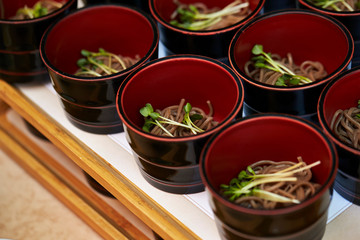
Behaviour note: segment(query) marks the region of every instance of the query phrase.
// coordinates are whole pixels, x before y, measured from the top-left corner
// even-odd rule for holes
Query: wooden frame
[[[64,183],[64,176],[69,174],[57,168],[56,164],[50,163],[49,157],[42,152],[32,143],[27,140],[4,120],[4,115],[9,108],[13,109],[47,138],[59,149],[82,169],[100,183],[127,208],[164,239],[200,239],[197,235],[139,188],[125,176],[111,166],[96,153],[59,124],[33,103],[15,87],[0,79],[0,114],[2,119],[0,125],[0,140],[5,151],[63,202],[106,239],[115,239],[130,238],[135,235],[139,239],[137,230],[133,227],[127,228],[125,222],[112,221],[115,216],[110,216],[103,211],[98,212],[90,209],[102,207],[89,194],[85,194],[81,187],[73,182]],[[75,187],[77,194],[70,188]],[[82,197],[79,197],[78,193],[82,193]],[[56,169],[59,174],[54,174]]]

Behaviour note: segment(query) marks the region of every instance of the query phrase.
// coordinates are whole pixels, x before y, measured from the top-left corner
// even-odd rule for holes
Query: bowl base
[[[32,83],[37,82],[35,83],[40,83],[44,82],[49,81],[49,74],[46,72],[45,72],[41,74],[30,74],[32,73],[26,74],[7,74],[0,72],[0,79],[2,79],[6,82],[10,84],[19,83]]]
[[[325,232],[327,221],[328,211],[326,211],[318,220],[311,225],[306,228],[299,231],[295,233],[287,234],[289,235],[267,237],[261,236],[256,236],[243,233],[231,227],[224,223],[215,215],[215,220],[221,239],[225,240],[230,240],[234,239],[239,240],[302,240],[306,239],[317,240],[321,240]]]
[[[88,183],[92,188],[93,189],[97,192],[103,195],[112,198],[116,198],[100,184],[93,178],[87,173],[84,170],[83,172],[84,174]]]
[[[258,111],[253,108],[244,102],[243,107],[243,115],[244,117],[256,114],[260,114],[264,112],[262,112]],[[300,115],[296,115],[294,116],[300,117],[313,123],[319,126],[320,126],[317,114],[316,112],[312,114]]]
[[[201,192],[205,190],[203,183],[191,184],[186,184],[182,185],[178,184],[168,183],[161,181],[151,176],[144,171],[140,168],[139,168],[142,175],[148,183],[158,189],[169,193],[180,194],[188,194]]]
[[[93,124],[89,123],[88,124],[80,122],[75,119],[71,116],[65,112],[68,119],[74,126],[82,130],[90,133],[99,134],[112,134],[119,133],[124,131],[123,127],[122,122],[111,124],[105,125],[101,124],[103,125],[92,123]]]
[[[355,204],[360,206],[360,179],[355,178],[338,169],[338,172],[335,181],[334,185],[334,189],[343,197],[347,200]]]
[[[34,135],[34,136],[43,140],[49,141],[49,139],[43,135],[43,134],[27,121],[24,118],[24,120],[26,127],[30,133]]]
[[[175,53],[167,48],[164,44],[165,43],[160,42],[161,44],[161,56],[159,53],[159,57],[162,56],[167,56],[181,54],[185,54],[183,53]],[[222,57],[216,58],[212,57],[215,59],[225,64],[230,67],[231,67],[230,61],[229,60],[227,56]],[[198,54],[196,53],[190,53],[190,52],[187,54]]]

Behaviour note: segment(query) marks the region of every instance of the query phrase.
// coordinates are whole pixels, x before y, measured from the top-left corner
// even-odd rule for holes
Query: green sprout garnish
[[[97,77],[103,76],[95,71],[98,68],[105,72],[106,75],[114,74],[119,72],[120,71],[111,67],[113,60],[112,62],[113,57],[117,62],[119,62],[123,69],[123,70],[126,69],[126,66],[122,59],[118,56],[112,53],[105,51],[102,47],[101,49],[100,47],[98,52],[93,52],[86,50],[81,50],[81,55],[85,57],[86,58],[81,58],[77,61],[77,65],[83,70],[76,73],[74,74],[77,75],[85,75],[83,74],[91,75]],[[97,60],[99,59],[96,58],[100,56],[104,56],[109,58],[108,65],[104,64],[103,61]]]
[[[49,3],[57,8],[61,8],[62,6],[62,4],[55,1],[39,1],[31,8],[30,8],[26,5],[22,8],[18,9],[16,15],[24,15],[25,17],[25,19],[32,19],[41,17],[46,15],[49,14],[48,9],[41,4],[44,2]]]
[[[282,170],[275,173],[267,174],[256,174],[253,169],[249,166],[247,167],[247,171],[243,170],[238,174],[237,178],[233,178],[228,185],[222,183],[220,187],[224,191],[223,194],[227,196],[230,201],[234,201],[239,198],[245,196],[256,196],[266,200],[277,202],[288,203],[300,203],[299,200],[285,197],[268,191],[260,189],[257,186],[261,184],[275,182],[286,182],[297,181],[297,177],[292,177],[293,174],[309,169],[321,163],[318,161],[306,166],[300,167],[303,163],[301,162]]]
[[[357,103],[357,108],[360,109],[360,100],[358,100]],[[356,114],[355,116],[356,118],[360,118],[360,114]]]
[[[241,1],[236,0],[228,5],[222,9],[218,11],[211,13],[204,14],[200,13],[196,6],[190,4],[187,8],[182,5],[179,6],[176,11],[179,16],[179,20],[173,19],[175,20],[170,21],[170,24],[185,29],[196,31],[205,29],[221,21],[222,17],[238,13],[240,10],[249,6],[249,2],[241,3]]]
[[[165,124],[169,124],[178,126],[190,129],[194,134],[204,132],[204,130],[197,127],[193,122],[193,121],[202,119],[203,117],[202,115],[198,114],[194,114],[190,116],[190,112],[192,108],[189,102],[184,107],[184,113],[185,111],[184,119],[182,123],[171,120],[162,116],[157,112],[153,112],[155,111],[150,103],[146,103],[144,107],[140,109],[140,113],[145,117],[145,122],[142,128],[145,132],[150,132],[153,126],[155,125],[159,127],[168,135],[172,137],[175,137],[162,125]]]
[[[251,59],[255,62],[255,67],[260,68],[264,68],[283,74],[277,80],[275,84],[277,86],[290,86],[307,84],[312,82],[309,78],[299,75],[297,75],[285,66],[277,61],[273,60],[271,56],[271,53],[267,53],[263,51],[263,46],[258,44],[257,44],[253,46],[252,53],[256,56]]]
[[[353,7],[348,4],[345,0],[308,0],[309,2],[318,7],[320,7],[324,9],[328,8],[332,10],[338,11],[342,11],[336,4],[336,3],[340,3],[341,4],[349,11],[354,11]],[[360,7],[360,3],[358,2],[355,4],[358,9]]]

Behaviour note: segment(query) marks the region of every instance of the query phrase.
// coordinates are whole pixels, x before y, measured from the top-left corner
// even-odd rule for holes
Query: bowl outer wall
[[[260,114],[256,116],[250,116],[232,123],[212,136],[203,149],[200,159],[200,173],[210,197],[211,206],[216,216],[226,224],[242,232],[250,234],[264,234],[263,236],[287,234],[298,231],[312,224],[324,214],[327,214],[332,186],[337,172],[338,160],[335,147],[319,127],[305,120],[292,116],[273,114]],[[294,159],[295,162],[297,156],[302,156],[305,162],[316,161],[315,156],[320,158],[322,169],[318,165],[312,169],[315,180],[321,182],[322,187],[314,197],[295,206],[272,210],[260,210],[245,208],[232,203],[220,195],[219,188],[221,183],[227,183],[248,165],[255,161],[263,159],[278,160],[277,161]],[[243,153],[246,161],[233,165],[234,160],[238,159],[238,152]],[[269,139],[273,138],[265,147],[263,138]],[[217,159],[222,165],[212,165]],[[273,151],[276,147],[281,147],[282,151]],[[210,164],[209,156],[217,151],[213,156]],[[283,141],[275,140],[282,137],[287,139]],[[253,145],[254,141],[257,146],[255,151]],[[263,231],[258,227],[263,225]],[[296,135],[291,138],[292,132]],[[308,138],[306,142],[300,141]],[[268,122],[263,122],[266,117]],[[256,124],[262,121],[262,125]],[[269,127],[270,123],[275,126]],[[259,145],[263,146],[260,151]],[[277,128],[277,132],[272,131]],[[247,137],[242,139],[242,135]]]
[[[0,77],[6,81],[12,83],[35,81],[48,81],[48,75],[45,66],[40,58],[39,49],[39,45],[42,35],[51,23],[57,19],[67,14],[71,11],[77,8],[77,0],[67,0],[64,6],[59,10],[42,17],[28,20],[16,20],[0,19]],[[11,1],[3,1],[5,14],[10,13],[4,16],[7,18],[14,14],[19,7],[23,7],[24,2],[15,0]]]
[[[151,61],[129,75],[120,87],[117,97],[117,107],[119,115],[124,124],[124,128],[127,135],[127,140],[134,151],[141,157],[149,161],[170,166],[181,166],[198,164],[198,159],[203,144],[209,136],[237,117],[241,116],[243,97],[243,88],[240,79],[230,68],[216,60],[201,56],[185,55],[177,55]],[[211,100],[214,110],[214,120],[221,122],[218,126],[206,132],[193,136],[176,138],[156,136],[145,132],[141,129],[143,124],[143,118],[137,110],[144,106],[147,102],[151,103],[154,109],[161,109],[174,104],[178,104],[181,98],[185,98],[193,106],[199,107],[203,109],[207,112],[208,108],[206,101]],[[181,83],[175,87],[172,81],[176,81]],[[203,86],[199,82],[212,83]],[[223,82],[217,82],[218,78],[223,78]],[[128,103],[128,106],[124,107],[124,102]],[[167,103],[162,99],[168,99]],[[229,105],[224,103],[229,101]],[[155,86],[161,86],[161,89]],[[194,86],[189,89],[188,86]],[[202,88],[202,92],[198,90]]]
[[[292,9],[294,10],[283,10],[271,12],[258,17],[241,27],[234,36],[230,45],[229,52],[229,57],[230,63],[233,68],[241,77],[243,81],[246,94],[245,97],[245,103],[259,112],[276,112],[297,115],[316,114],[316,109],[318,98],[323,88],[329,80],[347,68],[352,58],[354,50],[354,43],[350,33],[338,20],[306,10]],[[299,87],[281,87],[264,84],[254,80],[247,76],[244,71],[244,65],[252,56],[251,50],[254,44],[262,44],[266,52],[277,53],[284,57],[287,53],[292,53],[295,63],[299,64],[307,59],[322,62],[329,74],[325,79],[310,84],[306,84]],[[309,34],[309,28],[303,26],[309,26],[314,27],[310,38],[303,38]],[[334,43],[341,43],[339,48],[334,51]],[[288,25],[294,25],[299,27],[285,27]],[[315,46],[314,41],[320,43]],[[324,36],[330,36],[324,40]],[[282,29],[280,26],[286,26]]]

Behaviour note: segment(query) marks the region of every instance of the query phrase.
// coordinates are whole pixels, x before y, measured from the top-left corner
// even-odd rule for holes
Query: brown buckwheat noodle
[[[316,61],[311,61],[309,60],[302,62],[300,66],[295,64],[291,53],[288,53],[285,58],[280,57],[280,55],[276,54],[271,54],[272,58],[276,61],[280,62],[297,75],[300,75],[309,78],[312,82],[317,81],[327,76],[327,73],[324,67],[320,62]],[[254,61],[250,60],[245,63],[244,69],[246,74],[253,79],[260,82],[271,85],[275,85],[276,81],[283,74],[268,69],[262,68],[256,68],[254,65]]]
[[[356,107],[352,107],[344,110],[341,109],[337,110],[334,114],[331,122],[330,127],[338,137],[341,141],[348,145],[360,150],[360,118],[356,117],[357,114],[360,114],[360,109]]]
[[[192,107],[190,115],[195,114],[200,114],[204,117],[200,120],[194,121],[194,124],[205,131],[210,129],[216,126],[219,123],[213,120],[213,114],[214,110],[210,101],[207,102],[209,109],[209,113],[207,114],[200,108],[196,107]],[[185,99],[181,99],[179,105],[174,105],[167,107],[162,110],[157,109],[156,111],[162,116],[175,121],[179,122],[183,122],[185,112],[184,112],[183,108],[185,104]],[[162,125],[172,134],[176,137],[195,135],[188,129],[183,127],[173,125],[166,124]],[[160,127],[156,126],[149,132],[155,135],[168,136]]]
[[[311,182],[312,177],[312,173],[310,169],[307,169],[300,172],[294,173],[292,176],[297,178],[297,181],[285,182],[281,182],[267,183],[259,185],[259,189],[260,189],[272,192],[288,198],[295,199],[299,200],[301,202],[309,198],[315,194],[320,187],[320,184],[315,183]],[[235,200],[235,203],[245,207],[257,209],[273,209],[292,205],[295,203],[282,203],[273,201],[265,200],[261,198],[254,196],[244,196],[246,197],[241,197]],[[286,168],[293,166],[298,163],[289,161],[283,161],[277,162],[269,160],[261,160],[249,166],[255,171],[256,174],[264,174],[275,173],[280,171]],[[306,166],[301,157],[298,158],[299,163],[302,163],[298,168]]]

